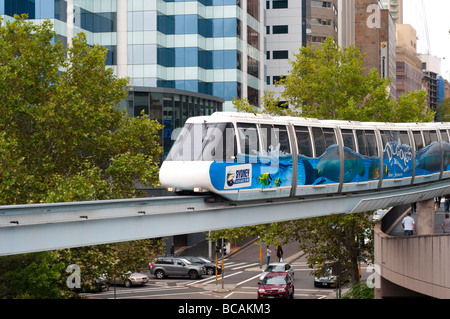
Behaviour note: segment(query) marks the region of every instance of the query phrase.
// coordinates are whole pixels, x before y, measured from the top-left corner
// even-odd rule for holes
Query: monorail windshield
[[[237,148],[235,138],[235,131],[232,123],[187,123],[181,130],[174,145],[171,149],[166,160],[171,161],[232,161],[236,158]]]

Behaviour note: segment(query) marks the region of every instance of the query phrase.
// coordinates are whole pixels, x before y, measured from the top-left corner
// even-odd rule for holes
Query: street
[[[205,275],[199,279],[195,280],[179,277],[169,277],[162,279],[158,279],[146,272],[150,279],[147,285],[128,288],[121,286],[111,286],[108,292],[86,294],[86,298],[117,299],[213,299],[218,300],[247,299],[256,299],[257,293],[259,276],[265,267],[265,255],[262,269],[260,268],[259,257],[259,247],[252,245],[233,257],[225,259],[223,281],[222,275],[214,276]],[[306,262],[306,256],[302,255],[290,262],[295,271],[294,279],[295,289],[294,299],[317,299],[334,298],[336,290],[332,289],[314,287],[314,278]],[[284,247],[285,255],[298,256],[297,244],[291,244]]]

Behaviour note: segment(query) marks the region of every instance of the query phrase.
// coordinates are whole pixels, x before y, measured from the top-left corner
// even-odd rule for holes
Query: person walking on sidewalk
[[[411,213],[412,212],[408,211],[407,216],[403,219],[402,224],[403,229],[404,227],[404,234],[405,236],[409,236],[413,235],[413,232],[416,231],[416,227],[415,220],[411,217]]]
[[[441,228],[443,229],[443,233],[450,233],[450,222],[449,215],[447,212],[445,215],[445,219],[443,220],[441,224]]]
[[[278,244],[278,245],[276,253],[277,257],[279,262],[282,262],[283,252],[283,250],[281,244]]]
[[[271,246],[267,245],[267,251],[266,249],[267,259],[267,266],[268,266],[270,262],[271,252],[270,247]]]

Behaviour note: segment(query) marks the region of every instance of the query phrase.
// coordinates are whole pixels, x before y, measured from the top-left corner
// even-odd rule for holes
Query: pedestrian
[[[411,211],[412,213],[416,213],[416,211],[417,203],[415,202],[411,204]]]
[[[282,260],[283,254],[283,250],[281,245],[279,244],[277,248],[276,254],[279,262],[283,261]]]
[[[267,266],[268,266],[270,262],[271,252],[270,247],[268,244],[267,247],[266,251],[267,257]]]
[[[411,217],[411,213],[412,212],[408,211],[407,216],[403,219],[402,224],[403,229],[404,227],[404,234],[405,236],[409,236],[413,235],[413,232],[416,231],[416,227],[415,220]]]
[[[175,251],[174,244],[175,243],[172,243],[170,251],[171,256],[174,256]]]
[[[443,233],[450,233],[450,222],[449,215],[447,212],[445,215],[445,219],[443,220],[441,224],[441,228],[443,229]]]
[[[443,198],[445,198],[444,205],[444,210],[445,212],[449,212],[450,204],[450,195],[447,195]]]

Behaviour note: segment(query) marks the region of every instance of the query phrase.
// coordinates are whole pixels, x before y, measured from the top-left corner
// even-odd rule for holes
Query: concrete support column
[[[128,21],[128,0],[117,0],[117,74],[119,78],[123,78],[128,76]]]
[[[66,14],[67,12],[67,18],[66,22],[67,26],[67,47],[71,47],[72,45],[72,39],[74,35],[74,5],[73,0],[67,0],[67,9]]]
[[[429,235],[435,233],[435,216],[434,199],[423,201],[417,203],[417,223],[416,225],[417,229],[417,235]]]

